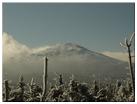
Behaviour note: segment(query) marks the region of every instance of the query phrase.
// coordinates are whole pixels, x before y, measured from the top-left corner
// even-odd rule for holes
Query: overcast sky
[[[15,3],[4,3],[3,6],[3,32],[7,32],[20,42],[30,47],[38,47],[53,44],[70,42],[79,44],[91,50],[100,52],[101,51],[115,51],[119,52],[122,51],[121,46],[120,48],[119,42],[124,41],[125,36],[131,36],[128,34],[133,34],[131,33],[135,31],[134,28],[134,4],[128,4],[130,3],[122,4],[124,3],[116,4],[104,4],[106,3],[98,4],[93,3],[83,4],[58,4],[60,3],[54,4],[43,3],[39,4],[30,4],[32,3],[27,4],[21,3],[23,4]]]

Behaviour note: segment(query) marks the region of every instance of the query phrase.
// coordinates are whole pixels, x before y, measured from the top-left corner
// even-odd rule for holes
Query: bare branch
[[[127,48],[125,44],[124,46],[124,44],[120,42],[120,46],[125,47],[123,48]]]
[[[130,57],[136,57],[134,55]]]
[[[135,35],[134,31],[130,38],[129,43],[130,45],[132,41],[132,40]]]
[[[33,85],[34,81],[33,76],[30,83],[30,85]]]
[[[125,45],[129,46],[128,45],[128,41],[126,37],[125,38]]]

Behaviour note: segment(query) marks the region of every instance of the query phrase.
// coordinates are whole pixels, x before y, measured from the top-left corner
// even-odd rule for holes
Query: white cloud
[[[12,36],[7,33],[3,33],[3,38],[2,36],[3,40],[3,77],[6,78],[10,79],[13,78],[15,79],[16,78],[21,74],[29,74],[30,72],[35,73],[35,70],[41,67],[39,66],[42,66],[42,60],[38,59],[40,58],[36,59],[35,57],[31,57],[32,49],[23,44],[22,44],[15,40]]]
[[[3,33],[3,51],[4,61],[7,61],[13,58],[16,59],[18,59],[22,57],[22,58],[26,56],[26,55],[30,53],[31,49],[27,47],[27,46],[22,44],[18,42],[11,36],[7,33]]]
[[[115,52],[105,51],[107,52],[102,52],[102,54],[103,54],[110,57],[123,61],[128,62],[128,53],[124,52]],[[132,57],[133,62],[134,61],[134,57]],[[132,53],[132,56],[134,56],[134,53]]]

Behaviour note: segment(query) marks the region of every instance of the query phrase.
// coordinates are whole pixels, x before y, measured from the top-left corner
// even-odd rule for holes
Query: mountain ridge
[[[86,55],[90,57],[91,56],[108,58],[112,60],[119,61],[121,64],[123,61],[116,59],[113,58],[105,55],[101,53],[93,51],[90,50],[84,47],[77,44],[72,43],[68,42],[70,43],[60,43],[53,45],[49,45],[45,47],[43,47],[39,49],[34,49],[32,53],[32,55],[41,56],[45,56],[49,57],[56,56],[63,56],[67,55],[65,56],[78,55],[83,55],[87,56]],[[38,51],[35,51],[36,50]]]

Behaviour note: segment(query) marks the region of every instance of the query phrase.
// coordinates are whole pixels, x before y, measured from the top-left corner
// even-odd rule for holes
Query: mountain
[[[82,56],[86,57],[90,58],[89,57],[93,60],[104,61],[112,62],[117,64],[119,63],[123,63],[123,62],[112,58],[104,55],[100,53],[93,51],[89,50],[86,48],[84,48],[84,47],[77,44],[70,43],[66,43],[64,44],[58,44],[50,46],[42,47],[43,48],[38,48],[33,50],[32,55],[41,56],[48,56],[46,57],[50,56],[48,57],[62,56],[66,57],[67,56]]]
[[[79,45],[71,43],[67,43],[63,44],[57,44],[52,46],[44,47],[39,49],[33,50],[33,55],[38,56],[46,56],[52,61],[49,61],[49,70],[50,73],[55,72],[62,74],[66,74],[65,77],[68,73],[69,75],[73,74],[78,77],[82,79],[86,79],[86,80],[90,78],[96,77],[97,79],[101,78],[112,78],[116,79],[119,78],[123,78],[127,77],[128,70],[127,67],[128,64],[124,62],[120,61],[104,55],[100,53],[95,52],[87,49]]]
[[[47,56],[48,58],[48,79],[49,81],[53,81],[54,77],[58,74],[62,74],[64,79],[69,79],[69,77],[73,74],[78,80],[85,81],[90,81],[94,79],[104,80],[105,79],[119,79],[123,78],[125,79],[128,75],[129,74],[128,65],[126,62],[124,62],[111,58],[100,53],[89,50],[84,47],[77,44],[69,43],[61,44],[57,44],[49,46],[37,48],[29,48],[29,47],[18,42],[12,37],[4,34],[3,39],[3,79],[9,79],[17,81],[17,77],[19,77],[21,73],[25,77],[26,81],[31,80],[31,77],[34,77],[35,80],[42,82],[43,68],[43,56]]]

